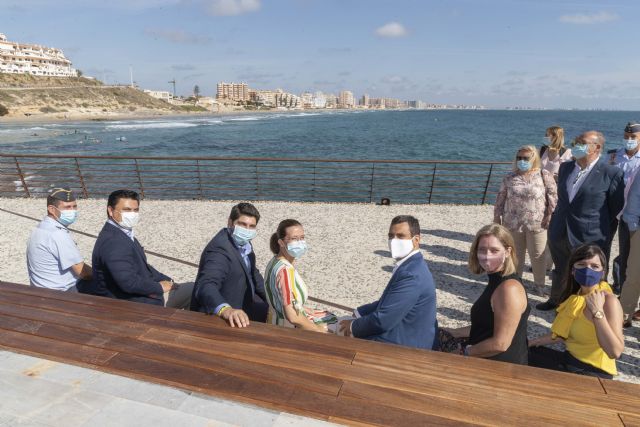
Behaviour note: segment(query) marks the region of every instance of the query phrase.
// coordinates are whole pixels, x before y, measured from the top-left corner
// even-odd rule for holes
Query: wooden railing
[[[480,204],[493,203],[503,175],[512,167],[509,162],[428,160],[373,160],[213,157],[86,156],[21,154],[0,154],[0,197],[44,197],[53,186],[69,186],[84,198],[106,197],[114,189],[126,188],[138,191],[144,198],[159,199],[266,200],[341,202],[357,202],[372,203],[386,197],[393,203],[437,203]]]

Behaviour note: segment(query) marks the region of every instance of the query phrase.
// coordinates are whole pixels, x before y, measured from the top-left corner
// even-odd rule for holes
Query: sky
[[[0,0],[0,31],[13,41],[59,47],[78,69],[107,83],[129,83],[131,66],[135,83],[144,89],[173,90],[168,82],[175,78],[178,94],[189,95],[198,84],[202,96],[215,96],[216,82],[247,82],[252,89],[281,89],[294,93],[319,90],[330,94],[349,89],[359,98],[364,92],[373,97],[388,97],[437,103],[479,105],[495,108],[515,106],[549,108],[590,108],[640,110],[640,2],[636,0],[436,0],[55,0]]]

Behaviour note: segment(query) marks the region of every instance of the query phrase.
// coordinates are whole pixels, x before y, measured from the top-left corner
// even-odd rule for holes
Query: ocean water
[[[639,112],[590,111],[410,110],[406,111],[354,111],[261,113],[221,116],[205,116],[133,120],[14,124],[0,123],[0,153],[11,153],[146,156],[284,157],[344,159],[496,160],[511,160],[518,147],[525,144],[541,145],[546,127],[556,124],[565,128],[567,142],[585,130],[595,129],[604,133],[608,141],[606,149],[621,146],[624,126],[629,120],[640,120]]]

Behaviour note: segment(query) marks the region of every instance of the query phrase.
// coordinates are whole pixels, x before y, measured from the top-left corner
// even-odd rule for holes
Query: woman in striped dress
[[[270,240],[270,249],[275,255],[272,260],[268,263],[265,274],[265,287],[269,308],[267,323],[288,327],[296,327],[306,330],[321,332],[327,332],[327,324],[314,322],[314,311],[305,307],[308,294],[307,287],[293,265],[296,259],[301,257],[307,251],[303,227],[297,220],[288,219],[281,222]]]

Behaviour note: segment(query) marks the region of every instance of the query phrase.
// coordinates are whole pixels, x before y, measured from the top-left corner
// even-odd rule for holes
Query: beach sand
[[[262,272],[272,256],[268,248],[268,242],[279,221],[286,218],[295,218],[303,224],[310,250],[297,265],[310,290],[311,296],[353,307],[376,300],[380,296],[390,277],[393,266],[387,247],[387,233],[390,221],[395,215],[408,214],[416,216],[421,224],[423,254],[436,281],[438,304],[438,320],[441,326],[454,327],[468,324],[471,305],[484,289],[486,277],[470,274],[466,267],[469,248],[475,232],[482,226],[491,222],[493,206],[415,205],[378,206],[366,204],[352,204],[256,202],[262,217],[254,244],[258,265]],[[216,201],[143,201],[141,207],[141,221],[135,232],[144,249],[198,264],[202,249],[227,221],[229,210],[236,202]],[[25,257],[26,243],[36,221],[0,211],[2,232],[0,236],[0,255],[3,265],[0,280],[27,284],[28,280]],[[625,352],[618,362],[619,380],[640,383],[640,328],[636,326],[625,330]],[[106,213],[106,200],[79,200],[80,217],[73,229],[97,235],[104,224]],[[173,277],[176,282],[194,282],[197,268],[149,255],[149,262],[159,270]],[[46,214],[44,199],[0,199],[0,208],[40,219]],[[554,313],[532,310],[529,325],[529,338],[547,332]],[[74,233],[74,238],[86,260],[90,261],[94,239]],[[524,281],[529,290],[533,289],[532,274],[525,271]],[[533,305],[544,300],[530,292],[529,301]],[[614,243],[612,258],[619,251]]]

